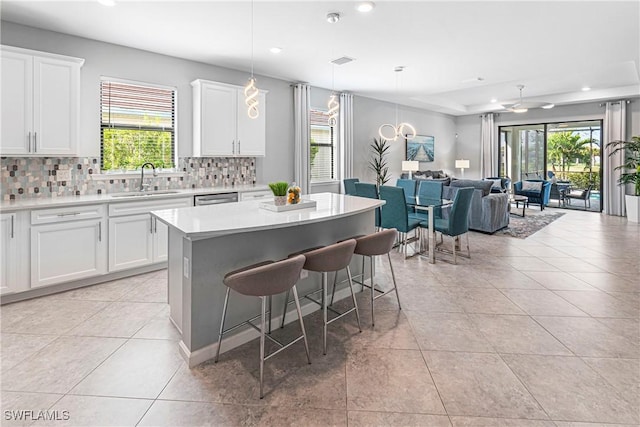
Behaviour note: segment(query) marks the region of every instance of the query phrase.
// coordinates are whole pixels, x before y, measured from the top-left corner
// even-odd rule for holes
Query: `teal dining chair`
[[[359,182],[359,178],[350,178],[346,179],[343,179],[344,190],[344,194],[347,195],[356,195],[356,192],[355,183]]]
[[[457,245],[462,234],[466,235],[467,257],[470,257],[470,252],[468,234],[469,229],[468,220],[474,187],[464,187],[457,190],[448,218],[434,218],[434,226],[436,231],[441,233],[441,235],[446,235],[452,237],[453,247],[452,251],[453,257],[453,263],[457,264]],[[420,228],[428,228],[428,224],[425,220],[420,223]]]
[[[421,180],[418,187],[417,197],[421,199],[438,200],[442,199],[443,188],[443,184],[441,181],[425,180]],[[416,213],[409,213],[410,217],[416,218],[422,221],[428,221],[428,214],[424,212],[417,211]],[[441,216],[441,208],[437,206],[434,210],[434,214],[436,218]]]
[[[361,197],[376,199],[380,198],[379,197],[377,188],[375,184],[365,183],[355,182],[355,195]],[[376,208],[375,213],[375,226],[377,230],[381,227],[380,212],[380,208]]]
[[[405,193],[402,187],[382,186],[379,189],[379,198],[387,203],[381,207],[381,227],[385,229],[396,228],[400,234],[401,250],[403,250],[405,258],[407,257],[407,244],[411,242],[419,242],[419,228],[421,221],[417,219],[409,217],[407,209]],[[414,231],[414,237],[409,240],[408,235],[412,231]]]
[[[410,179],[397,179],[396,183],[396,187],[401,187],[404,191],[408,212],[412,213],[416,212],[415,211],[412,205],[413,205],[415,199],[417,186],[417,181]]]

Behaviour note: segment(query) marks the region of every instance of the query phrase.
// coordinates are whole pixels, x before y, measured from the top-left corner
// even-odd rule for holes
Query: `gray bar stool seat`
[[[224,303],[218,341],[218,345],[214,362],[218,362],[223,334],[247,324],[260,332],[260,398],[263,399],[263,386],[264,362],[302,339],[304,342],[307,359],[311,363],[306,333],[296,287],[296,283],[306,259],[304,255],[298,255],[278,262],[268,261],[242,268],[229,273],[224,277],[223,282],[227,287]],[[283,344],[274,338],[266,334],[266,317],[267,297],[285,292],[293,291],[293,293],[300,324],[302,334],[287,344]],[[261,297],[261,314],[228,329],[224,329],[226,313],[231,289],[243,295]],[[281,348],[265,357],[265,338],[269,339]],[[261,324],[259,329],[252,322],[260,316]]]
[[[359,284],[370,288],[372,325],[375,325],[374,306],[374,300],[395,291],[399,308],[401,307],[395,276],[391,260],[390,253],[393,248],[397,234],[397,230],[393,228],[378,232],[356,239],[357,244],[354,253],[365,257],[369,257],[370,263],[370,285],[366,285],[364,280]],[[374,257],[384,255],[386,254],[388,259],[394,287],[386,291],[382,291],[374,287]],[[363,265],[363,278],[364,276],[364,263]]]
[[[323,311],[323,354],[326,354],[327,340],[327,325],[350,313],[355,311],[359,330],[362,331],[360,323],[360,318],[354,291],[353,286],[353,282],[349,266],[356,246],[356,240],[351,239],[320,248],[303,252],[306,259],[304,266],[305,270],[322,273],[322,301],[320,302],[310,297],[311,294],[305,295],[306,298],[321,306]],[[327,276],[329,272],[337,272],[342,269],[346,269],[352,297],[353,307],[346,311],[341,313],[328,307],[328,300],[327,296],[328,284]],[[329,320],[327,313],[328,309],[338,315]],[[287,297],[282,322],[284,325],[288,300],[288,294]]]

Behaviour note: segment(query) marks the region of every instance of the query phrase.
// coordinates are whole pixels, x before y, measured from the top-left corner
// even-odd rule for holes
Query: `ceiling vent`
[[[353,61],[356,59],[344,56],[331,61],[330,62],[336,65],[342,65]]]

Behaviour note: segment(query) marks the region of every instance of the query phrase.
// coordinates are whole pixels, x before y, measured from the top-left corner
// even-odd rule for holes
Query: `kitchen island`
[[[248,201],[227,204],[153,211],[152,216],[169,226],[169,253],[168,270],[170,315],[171,320],[181,333],[180,352],[191,367],[211,358],[215,355],[225,291],[225,287],[222,281],[225,274],[236,269],[266,260],[280,260],[297,251],[328,244],[357,235],[369,234],[374,231],[375,211],[384,201],[329,193],[322,193],[302,197],[316,201],[316,207],[282,212],[275,212],[260,208],[260,201]],[[234,325],[259,313],[259,299],[232,293],[227,314],[227,325]],[[224,338],[222,351],[235,347],[257,336],[254,330],[248,328]],[[299,281],[298,289],[301,296],[320,287],[320,275],[313,273]],[[279,325],[285,297],[273,296],[273,325]],[[305,314],[318,309],[317,305],[309,303],[302,306]],[[353,274],[359,274],[361,263],[354,258],[352,265]],[[349,292],[345,289],[336,297],[344,297]],[[286,316],[294,322],[296,315]]]

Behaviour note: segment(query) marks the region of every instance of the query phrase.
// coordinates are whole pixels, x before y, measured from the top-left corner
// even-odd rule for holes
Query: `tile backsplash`
[[[140,185],[140,176],[101,175],[99,158],[43,158],[1,157],[1,200],[16,200],[28,198],[114,193],[139,190]],[[145,183],[150,184],[150,189],[158,190],[230,186],[244,184],[254,184],[256,180],[255,158],[197,158],[187,157],[178,159],[177,172],[167,176],[153,177],[151,169],[145,170]]]

